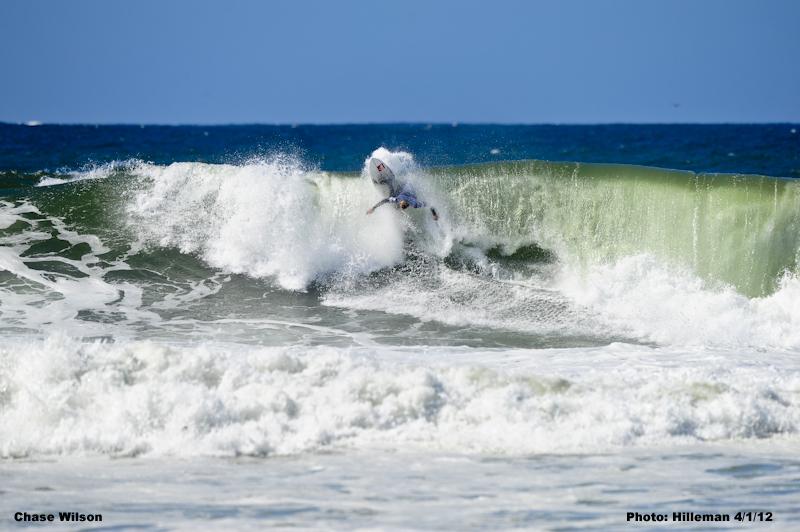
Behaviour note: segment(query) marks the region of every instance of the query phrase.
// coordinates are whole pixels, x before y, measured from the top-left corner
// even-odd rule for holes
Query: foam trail
[[[603,335],[599,325],[589,314],[576,311],[560,293],[543,287],[541,283],[503,281],[495,278],[441,267],[429,266],[430,270],[423,268],[396,274],[391,281],[379,286],[334,287],[325,294],[322,304],[360,310],[376,310],[394,314],[410,315],[425,321],[435,321],[455,326],[476,326],[538,334],[588,334]]]

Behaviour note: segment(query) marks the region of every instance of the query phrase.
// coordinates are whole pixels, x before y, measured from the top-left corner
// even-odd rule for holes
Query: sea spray
[[[403,257],[403,230],[395,218],[397,214],[386,208],[367,221],[364,214],[376,192],[360,180],[337,178],[322,172],[304,170],[295,160],[280,157],[238,166],[177,163],[164,167],[151,165],[139,168],[137,175],[150,183],[129,205],[129,213],[145,241],[160,246],[174,246],[186,253],[198,253],[213,267],[257,277],[274,277],[280,286],[292,290],[302,290],[320,276],[337,271],[348,271],[354,274],[365,273],[396,264]]]

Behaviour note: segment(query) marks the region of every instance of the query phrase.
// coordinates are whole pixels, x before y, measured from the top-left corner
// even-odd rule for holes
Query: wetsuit
[[[421,208],[426,206],[425,202],[421,201],[417,198],[416,193],[412,187],[407,184],[403,184],[396,193],[382,200],[372,207],[371,211],[379,207],[384,204],[389,202],[398,204],[403,201],[407,202],[410,207],[417,208]],[[438,215],[432,206],[430,209],[433,215],[434,219],[438,219]]]

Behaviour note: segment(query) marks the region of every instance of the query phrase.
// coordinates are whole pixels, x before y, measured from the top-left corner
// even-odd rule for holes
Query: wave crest
[[[150,165],[140,167],[136,173],[149,184],[141,189],[129,206],[130,215],[144,241],[162,246],[175,246],[185,253],[198,253],[213,267],[257,277],[274,277],[281,286],[290,290],[304,290],[312,281],[332,272],[366,273],[398,263],[403,257],[403,231],[388,208],[367,219],[364,212],[376,197],[376,191],[363,180],[335,178],[328,174],[303,168],[296,160],[284,156],[240,165],[211,165],[199,163],[175,163],[165,167]]]

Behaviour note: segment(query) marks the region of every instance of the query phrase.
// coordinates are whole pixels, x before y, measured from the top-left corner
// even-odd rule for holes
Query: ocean
[[[17,514],[76,512],[103,518],[81,526],[152,530],[257,530],[262,528],[424,530],[720,529],[717,523],[675,521],[682,512],[729,515],[729,529],[800,530],[800,125],[480,125],[466,124],[151,126],[0,124],[0,491],[2,528],[18,528]],[[441,215],[435,222],[427,209],[369,208],[383,197],[366,172],[370,157],[379,157]]]

